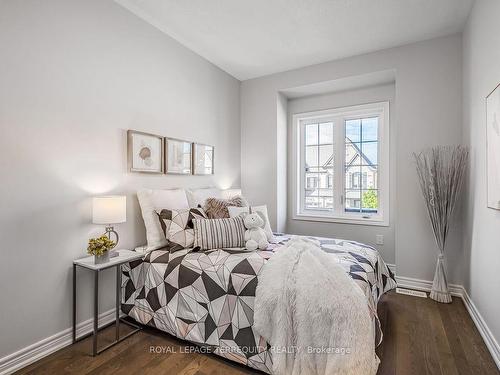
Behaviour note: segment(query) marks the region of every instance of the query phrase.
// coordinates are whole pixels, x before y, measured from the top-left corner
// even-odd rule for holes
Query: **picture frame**
[[[214,175],[214,146],[198,143],[193,143],[193,175]]]
[[[162,174],[164,173],[164,137],[159,135],[133,130],[127,130],[127,149],[128,169],[130,172],[139,173]]]
[[[188,175],[192,174],[192,143],[184,140],[173,138],[168,138],[166,137],[164,142],[165,146],[165,174],[173,174]]]
[[[487,178],[487,207],[493,209],[500,210],[500,83],[486,96],[486,126]]]

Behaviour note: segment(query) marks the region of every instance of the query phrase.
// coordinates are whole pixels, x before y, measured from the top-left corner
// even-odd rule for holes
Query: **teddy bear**
[[[244,224],[247,229],[244,238],[246,242],[246,246],[247,250],[254,250],[259,249],[263,250],[267,248],[269,244],[264,228],[265,224],[265,219],[259,211],[254,213],[249,213],[244,216]]]

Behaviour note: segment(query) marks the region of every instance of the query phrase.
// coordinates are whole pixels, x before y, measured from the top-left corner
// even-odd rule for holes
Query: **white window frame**
[[[293,145],[292,149],[293,165],[293,220],[299,220],[342,223],[383,226],[389,226],[390,168],[390,141],[389,101],[380,102],[297,114],[293,114]],[[377,163],[378,183],[378,194],[379,206],[376,214],[345,212],[344,206],[345,182],[345,120],[372,117],[379,116],[378,141],[378,159]],[[333,198],[334,210],[316,210],[304,208],[305,198],[305,146],[305,125],[318,123],[319,119],[322,122],[334,121],[334,142],[341,140],[341,145],[335,145],[334,186]]]

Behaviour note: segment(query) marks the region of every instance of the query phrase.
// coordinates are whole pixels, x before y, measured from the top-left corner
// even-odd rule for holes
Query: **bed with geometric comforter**
[[[277,244],[265,251],[248,251],[237,249],[221,249],[199,252],[187,249],[171,253],[162,249],[149,252],[143,260],[135,261],[123,267],[122,286],[122,311],[142,324],[154,327],[204,348],[204,352],[211,352],[250,367],[266,372],[271,373],[272,359],[268,344],[252,329],[253,324],[255,291],[262,268],[277,248],[285,243],[290,237],[282,236]],[[322,249],[333,256],[363,291],[372,316],[376,346],[382,341],[382,335],[377,315],[377,303],[382,294],[397,286],[393,276],[375,248],[352,241],[313,237],[320,241]]]

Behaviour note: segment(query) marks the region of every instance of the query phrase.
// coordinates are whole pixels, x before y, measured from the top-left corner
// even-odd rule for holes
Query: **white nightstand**
[[[119,256],[111,257],[109,262],[102,264],[94,264],[94,257],[92,256],[77,259],[73,261],[73,343],[81,340],[93,334],[93,348],[92,355],[95,356],[105,350],[122,341],[140,330],[140,326],[134,324],[130,322],[120,319],[120,304],[121,282],[121,266],[132,261],[142,259],[145,255],[129,250],[115,250]],[[114,323],[116,327],[116,338],[114,342],[99,350],[97,349],[98,321],[98,293],[99,275],[100,271],[111,268],[116,267],[116,315]],[[77,339],[76,334],[76,274],[77,266],[85,268],[94,272],[94,328],[92,332]],[[135,328],[133,331],[121,338],[119,335],[119,325],[120,321]],[[109,324],[99,329],[103,329],[111,324]]]

